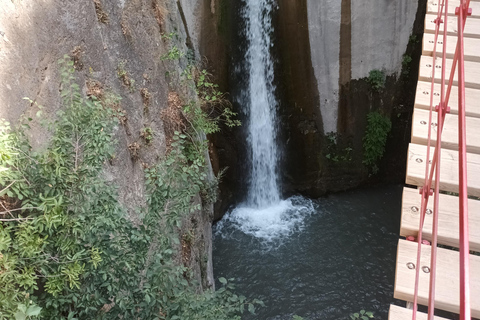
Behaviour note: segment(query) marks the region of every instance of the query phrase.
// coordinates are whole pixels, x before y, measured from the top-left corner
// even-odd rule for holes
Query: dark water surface
[[[235,278],[238,293],[263,300],[267,307],[258,309],[256,315],[246,315],[244,319],[272,320],[283,319],[291,320],[294,314],[304,317],[310,320],[319,319],[327,320],[350,319],[349,315],[362,309],[375,312],[375,319],[387,319],[389,304],[394,302],[393,293],[396,251],[400,221],[401,196],[402,186],[381,186],[337,194],[313,201],[315,211],[303,219],[303,227],[297,227],[292,234],[268,243],[251,235],[246,235],[227,221],[219,231],[218,224],[214,230],[214,271],[216,277]]]

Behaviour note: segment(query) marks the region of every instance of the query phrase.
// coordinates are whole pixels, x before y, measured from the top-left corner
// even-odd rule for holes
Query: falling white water
[[[275,126],[277,102],[274,93],[273,79],[274,79],[272,58],[270,54],[271,42],[271,35],[273,31],[271,20],[271,15],[274,0],[246,0],[243,13],[246,24],[246,34],[249,45],[245,57],[247,64],[249,81],[244,103],[249,115],[248,130],[248,140],[250,144],[251,166],[252,170],[248,194],[247,204],[253,207],[262,208],[276,204],[280,201],[277,179],[277,171],[276,132]]]
[[[251,172],[247,198],[246,202],[240,205],[226,215],[217,229],[221,234],[225,225],[232,225],[244,233],[269,241],[288,235],[302,226],[304,216],[313,211],[312,203],[308,200],[298,197],[285,200],[281,200],[277,179],[277,170],[278,162],[276,138],[277,132],[277,124],[276,117],[277,101],[275,96],[274,77],[274,66],[270,51],[273,45],[271,39],[273,33],[272,18],[272,11],[276,5],[275,0],[243,0],[244,7],[241,15],[246,23],[244,32],[248,45],[245,55],[245,61],[248,80],[240,102],[249,116],[248,123],[248,140],[250,148],[250,153]]]

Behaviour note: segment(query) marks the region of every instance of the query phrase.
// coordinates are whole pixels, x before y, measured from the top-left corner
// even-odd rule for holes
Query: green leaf
[[[253,314],[255,313],[255,306],[252,304],[248,304],[248,311]]]
[[[221,277],[218,279],[220,283],[225,284],[227,284],[227,280],[223,277]]]
[[[16,312],[14,316],[15,316],[15,320],[24,320],[26,319],[26,315],[20,311],[19,311],[17,312]]]
[[[32,305],[27,308],[26,316],[35,316],[39,315],[42,309],[41,307],[34,305]]]

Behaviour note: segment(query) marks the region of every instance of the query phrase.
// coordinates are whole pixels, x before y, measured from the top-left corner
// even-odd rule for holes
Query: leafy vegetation
[[[339,134],[334,132],[330,132],[326,134],[327,146],[327,151],[326,158],[331,161],[336,163],[339,162],[350,162],[352,159],[352,154],[353,149],[350,147],[340,148],[338,145]]]
[[[385,74],[383,71],[375,69],[370,71],[368,76],[367,81],[370,85],[373,91],[379,91],[385,87],[385,83],[386,79]]]
[[[125,86],[129,87],[131,92],[135,91],[135,80],[131,78],[126,70],[126,61],[122,60],[124,61],[120,61],[117,67],[117,74],[119,78]]]
[[[94,97],[83,99],[75,79],[71,61],[62,59],[62,88],[63,108],[58,112],[57,120],[49,124],[52,135],[51,143],[41,152],[33,152],[25,133],[30,119],[24,121],[24,126],[14,129],[6,122],[0,128],[0,180],[3,211],[0,215],[0,319],[28,319],[32,318],[53,319],[203,319],[222,320],[239,319],[244,309],[255,313],[255,305],[262,303],[258,300],[250,301],[233,293],[234,285],[221,277],[222,287],[216,291],[199,292],[188,268],[175,264],[175,248],[179,241],[177,231],[183,217],[201,208],[195,198],[207,184],[204,168],[204,142],[192,138],[189,132],[176,132],[172,150],[160,164],[145,171],[149,197],[147,209],[139,209],[139,221],[133,224],[118,201],[115,188],[101,178],[103,165],[113,156],[113,129],[117,122],[116,111],[104,105]]]
[[[383,156],[385,149],[387,138],[389,133],[391,129],[391,123],[390,119],[382,115],[378,112],[370,112],[367,116],[367,128],[365,134],[363,138],[363,156],[364,158],[363,163],[371,168],[373,173],[376,173],[378,170],[377,163]]]
[[[403,72],[401,72],[405,75],[407,75],[410,73],[412,58],[410,55],[406,54],[404,54],[402,60],[402,66]]]
[[[200,101],[198,102],[192,101],[183,107],[184,115],[194,128],[198,128],[207,134],[215,133],[220,131],[220,123],[224,123],[227,127],[233,127],[241,125],[240,121],[234,118],[238,115],[231,108],[230,102],[225,98],[225,94],[220,91],[217,84],[213,83],[211,76],[205,69],[201,70],[194,65],[190,65],[184,72],[184,77],[188,80],[193,80],[195,84],[194,88]]]
[[[409,37],[409,44],[415,44],[419,43],[419,40],[417,36],[418,35],[412,34]]]
[[[171,47],[168,52],[161,57],[161,59],[162,61],[167,60],[177,60],[184,56],[184,52],[183,52],[175,45]]]
[[[362,310],[360,312],[351,314],[350,317],[353,320],[367,320],[370,318],[374,318],[373,312]]]
[[[161,37],[163,40],[167,40],[169,41],[173,39],[174,38],[178,38],[178,34],[175,32],[171,32],[167,34],[165,33],[162,34]]]
[[[144,107],[144,112],[148,111],[148,107],[150,103],[150,101],[152,97],[151,93],[149,92],[147,88],[143,88],[139,90],[141,91],[140,92],[142,99]]]
[[[140,135],[145,141],[148,145],[149,144],[152,142],[153,138],[153,131],[151,127],[146,127],[142,129]]]

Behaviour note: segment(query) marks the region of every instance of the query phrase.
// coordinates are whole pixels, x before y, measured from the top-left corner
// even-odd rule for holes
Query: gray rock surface
[[[118,187],[120,201],[127,209],[130,218],[135,224],[138,210],[146,205],[144,174],[143,168],[157,163],[166,152],[166,136],[160,114],[168,105],[168,92],[174,90],[187,99],[195,99],[193,91],[178,82],[183,66],[174,61],[162,61],[161,57],[174,45],[186,53],[186,30],[180,13],[181,9],[176,0],[124,0],[120,1],[94,0],[0,0],[0,117],[15,123],[23,115],[34,118],[38,108],[36,104],[43,105],[46,118],[54,119],[56,111],[61,107],[59,66],[57,61],[66,54],[74,58],[78,83],[85,94],[89,91],[87,84],[93,81],[98,84],[102,92],[120,98],[119,108],[125,112],[125,124],[117,126],[116,135],[117,141],[115,159],[105,166],[104,177]],[[199,239],[198,250],[191,251],[202,258],[208,256],[208,266],[203,283],[213,283],[213,269],[211,261],[211,205],[204,212],[196,212]],[[182,1],[194,44],[197,48],[199,16],[195,12],[197,5],[189,1]],[[35,124],[29,134],[33,145],[40,147],[48,141],[48,131]],[[140,137],[141,130],[149,126],[153,131],[153,140],[149,145]],[[118,74],[120,68],[124,69],[131,83],[127,86]],[[171,41],[162,39],[162,34],[176,33]],[[129,146],[138,144],[137,156],[133,156]],[[142,89],[150,95],[147,104],[142,96]],[[191,257],[192,264],[199,263],[200,257]],[[35,103],[30,103],[22,97],[31,98]],[[192,265],[192,269],[201,270],[199,265]]]

